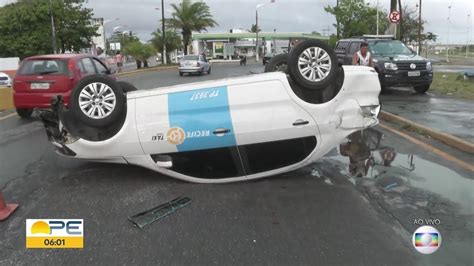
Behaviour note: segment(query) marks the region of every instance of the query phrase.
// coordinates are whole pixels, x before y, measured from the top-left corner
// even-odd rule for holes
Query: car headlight
[[[380,105],[374,105],[370,106],[363,106],[361,107],[362,113],[364,117],[377,117],[380,111]]]
[[[395,63],[387,62],[385,64],[384,62],[384,67],[389,70],[398,70],[398,68],[396,64]]]
[[[378,61],[378,60],[374,58],[371,60],[375,63],[379,62]]]
[[[432,70],[432,67],[431,62],[427,62],[426,65],[426,69],[430,71]]]

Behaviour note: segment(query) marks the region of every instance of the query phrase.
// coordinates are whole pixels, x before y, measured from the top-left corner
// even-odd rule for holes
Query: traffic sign
[[[389,14],[389,21],[392,23],[399,23],[400,19],[400,12],[395,10],[393,11]]]

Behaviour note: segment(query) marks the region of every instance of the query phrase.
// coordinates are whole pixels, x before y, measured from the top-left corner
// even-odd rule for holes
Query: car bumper
[[[62,96],[66,105],[68,105],[71,92],[65,92],[61,93],[55,92],[50,93],[40,92],[36,93],[28,92],[20,93],[22,92],[14,92],[13,95],[14,106],[17,108],[51,108],[51,99],[55,96]]]
[[[420,71],[420,76],[413,76],[415,77],[408,76],[408,71],[395,71],[393,72],[386,72],[379,75],[381,83],[385,86],[391,86],[395,85],[406,86],[429,85],[432,83],[433,77],[433,71]]]
[[[195,73],[200,72],[204,69],[201,67],[178,67],[179,72],[186,73]]]

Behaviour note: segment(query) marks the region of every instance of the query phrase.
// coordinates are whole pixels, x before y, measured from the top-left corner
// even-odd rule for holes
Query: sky
[[[260,28],[264,31],[291,32],[308,32],[317,31],[324,35],[335,33],[333,25],[335,21],[334,17],[323,10],[326,5],[336,5],[336,0],[275,0],[273,4],[268,0],[204,0],[210,7],[212,13],[219,26],[208,29],[208,32],[227,32],[232,28],[238,28],[249,29],[255,22],[255,8],[257,4],[268,3],[258,9]],[[432,32],[438,35],[438,43],[446,43],[449,29],[449,44],[465,44],[469,38],[470,42],[474,43],[474,0],[422,0],[422,17],[425,21],[425,32]],[[154,8],[161,8],[161,0],[88,0],[85,6],[94,10],[94,17],[102,17],[106,20],[117,18],[106,25],[106,30],[110,36],[113,27],[124,26],[119,30],[132,30],[143,42],[151,39],[151,32],[160,27],[161,11]],[[390,0],[365,0],[374,6],[378,3],[381,8],[388,11]],[[170,16],[171,3],[177,4],[181,0],[165,0],[165,17]],[[401,0],[402,4],[415,9],[419,0]],[[16,0],[0,0],[0,6],[10,3]],[[467,14],[471,14],[469,22]],[[451,6],[449,15],[449,6]]]

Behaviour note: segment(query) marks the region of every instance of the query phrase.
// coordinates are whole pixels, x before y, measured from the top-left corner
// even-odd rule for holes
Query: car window
[[[28,60],[23,63],[19,70],[19,75],[34,75],[38,74],[43,75],[56,75],[60,74],[63,75],[67,75],[68,73],[67,63],[66,60],[62,60],[44,59],[37,60],[33,59],[34,60]]]
[[[375,41],[369,42],[369,50],[374,54],[406,54],[408,55],[413,53],[401,42],[397,40],[392,40],[394,41]]]
[[[96,74],[96,70],[92,61],[90,58],[84,58],[80,60],[80,66],[81,64],[80,70],[81,68],[81,74],[86,74],[84,75],[92,74]]]
[[[183,57],[183,60],[195,61],[199,60],[199,56],[195,55],[187,55]]]
[[[360,45],[360,43],[359,42],[356,42],[352,43],[349,50],[349,54],[352,55],[358,51],[359,51]]]
[[[93,59],[93,61],[96,67],[99,74],[107,74],[108,70],[101,62],[96,59]]]

